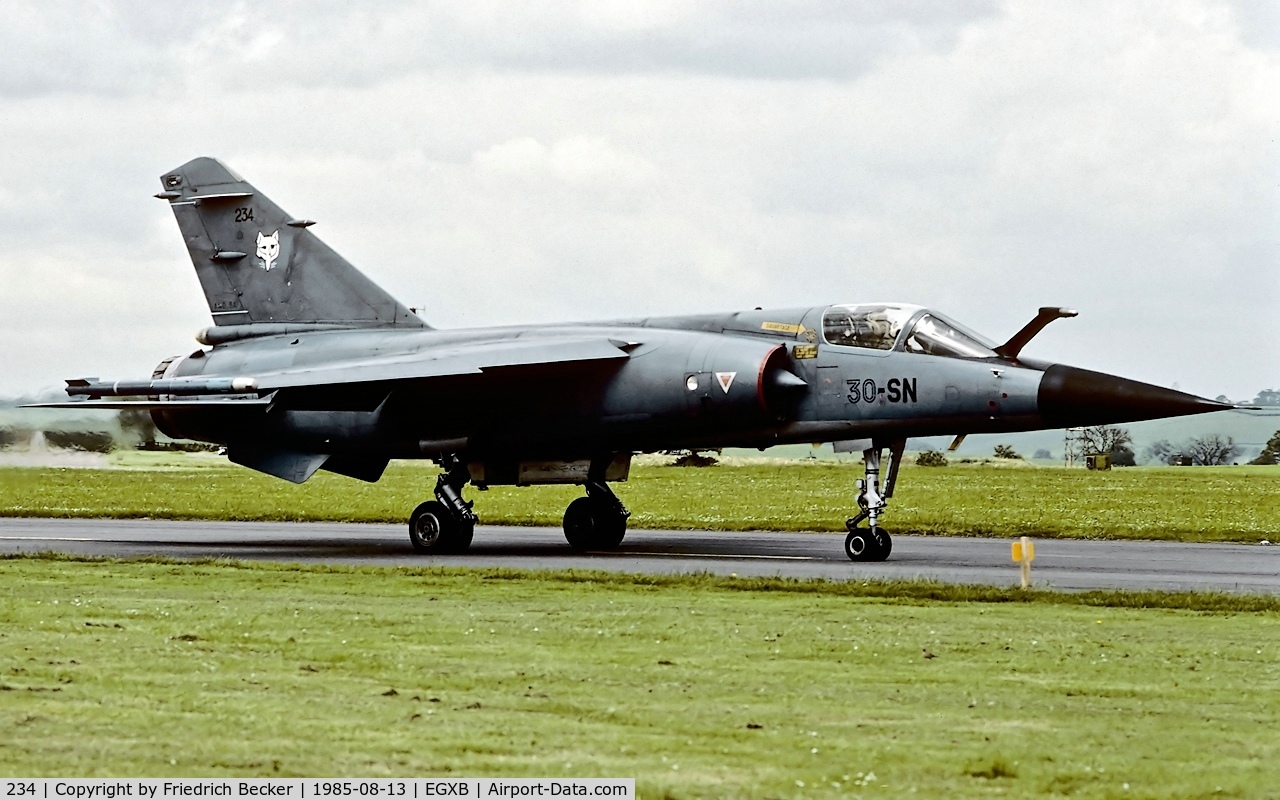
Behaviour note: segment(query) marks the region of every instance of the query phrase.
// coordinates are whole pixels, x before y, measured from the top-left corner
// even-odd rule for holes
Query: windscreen
[[[905,349],[910,352],[951,357],[975,359],[998,357],[991,345],[980,335],[967,331],[958,325],[931,314],[925,314],[918,319],[905,340]]]

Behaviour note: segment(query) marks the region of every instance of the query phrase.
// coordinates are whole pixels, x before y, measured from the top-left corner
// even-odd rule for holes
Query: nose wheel
[[[892,550],[892,539],[888,532],[878,525],[879,516],[886,508],[895,486],[900,462],[905,445],[905,440],[896,440],[889,444],[890,458],[888,473],[882,487],[880,480],[882,445],[877,443],[863,452],[866,477],[858,481],[859,492],[856,499],[861,511],[857,516],[846,521],[848,533],[845,542],[845,554],[854,562],[873,562],[887,560]],[[867,524],[866,528],[859,526],[864,520]]]
[[[888,532],[879,527],[869,527],[867,528],[856,528],[847,535],[845,541],[845,553],[852,561],[859,562],[885,561],[892,551],[892,540]]]

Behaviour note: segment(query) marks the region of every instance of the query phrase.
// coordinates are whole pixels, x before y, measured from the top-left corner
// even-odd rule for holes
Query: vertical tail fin
[[[332,324],[359,327],[427,327],[426,323],[358,271],[307,229],[312,221],[293,218],[218,160],[201,156],[163,175],[160,197],[170,202],[217,326],[259,323]]]

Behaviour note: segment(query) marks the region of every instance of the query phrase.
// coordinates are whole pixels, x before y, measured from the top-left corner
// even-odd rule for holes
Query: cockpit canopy
[[[877,304],[839,305],[828,308],[823,317],[824,337],[829,344],[884,350],[893,349],[903,329],[922,309],[916,306]]]
[[[997,358],[993,342],[936,313],[917,306],[898,304],[860,304],[830,306],[823,315],[823,335],[828,344],[883,350],[892,350],[968,359]]]

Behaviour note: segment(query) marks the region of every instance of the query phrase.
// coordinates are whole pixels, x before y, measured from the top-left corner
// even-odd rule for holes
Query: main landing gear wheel
[[[455,553],[465,551],[471,543],[474,531],[474,522],[470,520],[458,520],[443,503],[434,500],[422,503],[413,511],[409,522],[410,540],[415,552],[422,554],[436,554]]]
[[[631,514],[603,482],[586,484],[588,496],[578,498],[569,505],[564,516],[563,525],[566,539],[572,548],[579,550],[614,550],[621,544],[626,532],[627,517]]]
[[[847,535],[845,542],[845,553],[853,562],[870,562],[885,561],[889,556],[892,550],[892,538],[883,528],[875,527],[873,528],[856,528]]]
[[[439,476],[434,492],[436,499],[422,503],[412,513],[409,522],[410,541],[416,553],[432,555],[463,552],[471,545],[477,518],[472,509],[472,504],[464,500],[461,494],[462,489],[470,479],[466,466],[455,454],[441,457],[439,464],[445,468],[445,472]]]
[[[570,504],[565,512],[563,526],[566,539],[572,548],[580,550],[606,550],[615,549],[621,544],[626,532],[626,517],[606,504],[590,497],[579,497]]]

